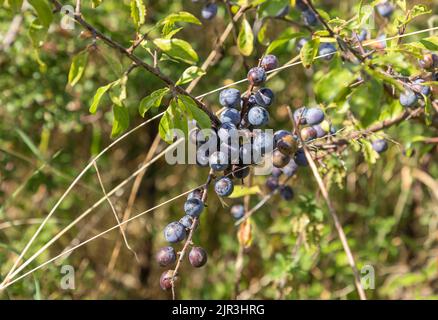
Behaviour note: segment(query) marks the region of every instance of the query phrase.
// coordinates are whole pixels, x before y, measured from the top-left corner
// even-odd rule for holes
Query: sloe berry
[[[199,188],[197,189],[196,189],[189,193],[187,197],[187,200],[194,198],[196,198],[200,200],[202,199],[203,193],[204,192],[203,189]]]
[[[245,213],[244,206],[241,204],[237,204],[232,206],[230,211],[235,220],[241,219],[244,215]]]
[[[269,71],[277,68],[279,63],[277,57],[274,55],[273,55],[270,54],[263,57],[260,64],[262,68],[263,68],[267,71]]]
[[[281,168],[285,166],[289,163],[290,159],[289,155],[286,155],[279,151],[280,150],[275,150],[272,155],[272,158],[273,166],[277,168]]]
[[[305,24],[309,26],[313,26],[317,24],[318,21],[316,16],[312,10],[310,9],[305,9],[307,10],[303,10],[301,15],[303,20]]]
[[[334,56],[336,51],[337,51],[335,46],[331,43],[324,42],[326,43],[322,43],[319,48],[319,55],[322,55],[325,60],[331,60]]]
[[[394,10],[394,9],[393,5],[389,2],[388,1],[384,1],[378,4],[377,4],[376,8],[378,12],[382,17],[389,18],[392,14]]]
[[[421,92],[422,95],[421,95],[419,95],[419,98],[422,98],[422,96],[423,95],[427,96],[429,95],[431,91],[431,87],[426,85],[421,84],[426,81],[424,80],[420,78],[421,79],[416,79],[414,82],[414,87],[416,90]]]
[[[399,100],[401,105],[408,108],[414,106],[417,102],[418,98],[416,94],[411,90],[406,90],[406,91],[400,94],[400,96]]]
[[[438,66],[438,55],[429,53],[428,53],[424,55],[422,59],[419,60],[419,63],[422,68],[428,70]]]
[[[297,165],[300,166],[308,166],[308,162],[303,149],[298,149],[295,154],[294,156],[294,160]]]
[[[279,184],[279,179],[275,177],[271,176],[267,178],[265,184],[267,188],[271,191],[273,191],[278,188]]]
[[[306,107],[302,107],[296,110],[295,110],[293,115],[295,123],[303,125],[304,124],[306,124],[306,118],[305,116],[307,112],[307,108]]]
[[[240,117],[240,113],[237,109],[231,108],[227,108],[221,113],[220,117],[220,121],[223,123],[227,123],[228,122],[232,123],[237,126],[240,122],[241,118]]]
[[[216,181],[214,188],[217,195],[221,197],[226,197],[233,193],[234,187],[234,185],[231,179],[227,177],[223,177]]]
[[[250,109],[248,113],[248,120],[251,125],[258,127],[265,125],[269,122],[269,115],[268,111],[264,108],[259,106],[255,106]]]
[[[195,218],[189,215],[184,215],[179,221],[185,228],[190,230],[193,224],[194,219]],[[195,230],[199,224],[199,220],[197,220],[197,222],[194,227],[195,227]]]
[[[205,250],[203,248],[199,247],[192,247],[191,251],[189,253],[189,261],[192,266],[198,268],[204,266],[207,261],[207,254]]]
[[[265,69],[261,67],[254,67],[250,69],[247,75],[248,80],[252,85],[259,86],[265,82],[267,77]]]
[[[278,140],[276,144],[276,148],[282,153],[286,155],[291,155],[296,149],[297,142],[296,141],[292,135],[293,134],[289,134],[282,137],[282,138]]]
[[[166,270],[168,271],[164,271],[160,277],[160,286],[162,289],[163,290],[170,290],[172,287],[173,270]],[[175,278],[174,281],[176,280]]]
[[[298,166],[294,160],[295,159],[291,159],[289,163],[286,166],[281,169],[283,173],[284,174],[288,177],[292,177],[296,172],[298,170]]]
[[[261,88],[256,92],[254,96],[255,98],[256,104],[265,108],[269,107],[273,102],[274,98],[274,94],[272,90],[268,88]]]
[[[237,139],[238,135],[238,131],[236,125],[230,122],[226,122],[221,124],[217,132],[217,134],[220,140],[229,144],[230,144],[232,139]]]
[[[282,173],[282,169],[274,167],[272,169],[271,175],[276,178],[279,178],[283,172]]]
[[[172,222],[166,226],[164,230],[164,234],[166,241],[171,242],[169,243],[174,243],[182,241],[186,236],[186,232],[184,227],[181,223],[177,222]]]
[[[289,201],[293,199],[294,195],[293,189],[289,186],[280,186],[279,193],[280,191],[280,195],[284,200]]]
[[[243,179],[247,177],[249,175],[250,169],[248,165],[233,165],[232,168],[232,174],[234,178],[239,179]]]
[[[217,4],[213,3],[210,3],[203,7],[203,8],[201,12],[202,17],[207,20],[211,20],[212,19],[216,16],[218,7],[217,8]]]
[[[195,217],[199,217],[202,212],[204,208],[204,204],[201,199],[196,198],[192,198],[187,200],[184,205],[184,210],[186,214]]]
[[[382,139],[377,139],[379,140],[374,140],[372,143],[372,147],[377,153],[381,153],[385,152],[388,148],[388,144],[387,144],[386,140]]]
[[[312,140],[316,138],[317,134],[316,130],[312,127],[305,127],[301,129],[300,134],[301,132],[301,137],[303,141],[308,141]]]
[[[319,108],[308,108],[304,115],[305,119],[305,122],[310,125],[315,125],[321,123],[324,119],[324,112]]]
[[[174,248],[170,246],[166,246],[168,247],[163,247],[158,251],[156,255],[156,259],[160,266],[164,267],[168,266],[172,264],[176,261],[176,254]]]
[[[228,88],[221,91],[219,97],[219,101],[222,106],[230,108],[239,108],[241,104],[241,96],[240,91],[234,88]]]

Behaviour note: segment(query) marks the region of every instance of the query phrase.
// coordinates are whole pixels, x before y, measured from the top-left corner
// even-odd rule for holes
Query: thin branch
[[[306,144],[302,140],[300,131],[296,130],[299,140],[301,144],[310,167],[320,190],[324,198],[334,223],[335,229],[336,229],[344,250],[347,256],[348,261],[353,272],[354,280],[357,291],[361,300],[366,300],[366,296],[363,288],[361,284],[359,273],[352,253],[342,226],[338,216],[329,196],[328,192],[320,175],[313,159]],[[290,107],[288,107],[289,115],[294,126],[294,128],[298,128],[298,124],[295,123]]]
[[[94,161],[94,165],[99,182],[100,185],[105,198],[109,204],[114,215],[117,223],[120,224],[120,220],[118,216],[118,214],[107,193],[104,186],[97,164]],[[137,261],[139,261],[138,257],[135,251],[131,248],[129,244],[123,227],[121,227],[120,230],[126,246],[134,255]]]

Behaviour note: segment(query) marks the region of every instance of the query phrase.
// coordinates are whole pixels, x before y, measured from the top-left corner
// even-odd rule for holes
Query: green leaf
[[[90,113],[94,113],[93,114],[96,112],[99,105],[101,99],[104,94],[112,87],[117,84],[118,84],[119,80],[117,80],[115,81],[110,83],[97,89],[97,90],[93,98],[91,105],[89,109]]]
[[[367,127],[375,121],[379,119],[380,111],[382,103],[381,104],[381,99],[383,95],[383,84],[375,79],[370,79],[360,86],[354,89],[348,99],[351,109],[356,115],[360,115],[359,119],[364,127]]]
[[[342,100],[348,93],[350,89],[349,88],[351,81],[354,81],[354,74],[346,68],[339,68],[333,69],[322,77],[319,80],[315,85],[315,91],[318,101],[326,102],[334,102]]]
[[[320,38],[315,38],[305,43],[302,48],[300,52],[300,57],[302,61],[302,63],[305,68],[309,68],[317,54],[320,42]]]
[[[183,11],[178,13],[173,13],[160,20],[158,23],[160,25],[169,24],[173,24],[179,22],[183,22],[190,23],[198,25],[202,25],[198,18],[195,17],[195,16],[188,12]]]
[[[258,185],[250,187],[242,185],[236,185],[232,193],[229,197],[230,198],[238,198],[243,197],[249,195],[253,195],[262,193],[261,192],[260,188]]]
[[[166,39],[161,38],[153,40],[153,43],[162,51],[171,57],[189,64],[195,64],[198,60],[198,56],[189,43],[183,40],[179,39]]]
[[[432,12],[426,5],[420,4],[419,5],[415,5],[411,10],[411,12],[409,20],[406,22],[408,22],[417,17],[421,15],[428,14]]]
[[[159,134],[163,141],[164,141],[170,144],[173,142],[173,136],[171,132],[174,127],[172,116],[172,113],[170,105],[162,117],[161,117],[159,125]]]
[[[28,34],[31,39],[32,43],[35,48],[41,47],[47,35],[48,29],[48,28],[43,25],[38,18],[35,18],[31,23],[28,32]]]
[[[206,72],[202,69],[196,66],[191,66],[186,69],[176,83],[176,85],[181,85],[190,82],[196,78],[205,74]]]
[[[210,129],[211,127],[211,121],[208,115],[202,110],[198,107],[196,103],[191,97],[183,95],[178,95],[178,106],[179,106],[186,109],[188,113],[190,113],[191,117],[195,120],[201,129]]]
[[[304,36],[304,33],[298,32],[292,32],[289,30],[287,30],[281,34],[277,39],[271,42],[266,50],[266,54],[267,54],[271,53],[287,44],[288,43],[293,39]]]
[[[425,48],[432,51],[438,51],[438,36],[433,36],[431,37],[430,37],[420,40],[420,42],[424,47]]]
[[[79,81],[83,75],[84,74],[88,59],[89,54],[88,50],[85,50],[80,52],[73,57],[68,76],[68,83],[72,86],[79,82]]]
[[[113,105],[113,123],[111,135],[112,138],[117,137],[129,127],[129,112],[127,108],[125,106]]]
[[[141,25],[143,25],[145,21],[146,11],[145,4],[144,6],[143,0],[131,0],[130,4],[131,12],[131,16],[133,19],[135,25],[138,29]]]
[[[29,4],[34,8],[42,25],[48,28],[51,23],[53,19],[53,14],[51,8],[47,2],[48,1],[42,0],[28,0]]]
[[[142,117],[144,117],[146,112],[150,109],[153,108],[157,108],[159,107],[164,96],[169,92],[169,88],[163,88],[157,90],[153,92],[148,96],[142,99],[139,106],[139,112]]]
[[[254,37],[251,26],[250,26],[249,22],[245,19],[243,19],[237,40],[239,50],[241,54],[245,56],[249,56],[252,52],[254,47]]]

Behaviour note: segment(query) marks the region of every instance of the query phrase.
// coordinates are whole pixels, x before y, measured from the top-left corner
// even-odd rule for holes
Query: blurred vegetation
[[[99,40],[93,45],[93,39],[77,23],[73,30],[61,29],[59,14],[55,14],[42,46],[34,46],[28,31],[38,13],[26,3],[17,13],[11,9],[12,0],[3,0],[0,16],[0,44],[14,21],[21,21],[10,47],[0,47],[0,272],[4,277],[41,222],[74,178],[94,156],[115,139],[111,137],[113,117],[111,100],[105,95],[96,114],[89,113],[90,102],[98,88],[121,78],[132,62]],[[378,299],[438,299],[438,201],[437,197],[438,173],[437,144],[423,142],[423,137],[437,137],[438,121],[436,116],[428,127],[423,117],[404,122],[387,130],[384,135],[391,141],[389,150],[373,163],[357,145],[325,158],[321,169],[359,267],[373,265],[376,275],[375,289],[367,291],[368,297]],[[351,270],[321,195],[309,169],[303,167],[291,183],[297,196],[289,203],[274,198],[253,216],[252,245],[245,251],[240,290],[243,299],[357,299]],[[165,243],[162,234],[164,226],[182,215],[184,198],[179,199],[129,223],[126,230],[129,243],[138,256],[139,260],[123,244],[114,268],[107,272],[112,252],[121,235],[117,229],[95,240],[13,284],[0,294],[3,299],[45,299],[170,298],[159,287],[158,280],[163,270],[155,263],[154,254]],[[348,103],[351,96],[327,101],[328,94],[338,89],[335,80],[348,66],[337,55],[331,62],[317,61],[307,70],[300,65],[281,71],[267,83],[276,94],[275,108],[271,109],[271,126],[275,129],[291,129],[286,106],[294,108],[322,101],[328,116],[337,128],[365,127],[401,111],[398,101],[385,97],[378,99],[373,87],[363,103]],[[227,299],[233,297],[236,258],[239,248],[237,229],[227,207],[211,192],[194,241],[205,248],[209,255],[207,266],[195,270],[184,262],[177,286],[178,296],[184,299]],[[310,31],[282,19],[269,19],[249,56],[242,56],[231,34],[220,49],[220,53],[192,93],[198,95],[246,77],[246,66],[256,65],[267,46],[283,32],[302,32],[308,36]],[[158,21],[172,13],[187,11],[199,18],[203,25],[185,24],[177,37],[190,43],[199,57],[199,67],[214,47],[230,19],[224,4],[220,2],[217,17],[210,21],[201,20],[202,1],[145,1],[147,11],[144,24],[137,30],[141,34],[152,29],[148,38],[160,38],[160,30],[152,28]],[[168,165],[163,158],[149,167],[142,181],[131,215],[142,212],[205,182],[209,170],[192,165]],[[107,192],[138,169],[158,132],[158,119],[128,137],[97,161]],[[63,202],[25,256],[30,256],[103,195],[93,167]],[[96,8],[92,8],[91,1],[83,1],[82,14],[87,21],[115,41],[128,48],[135,39],[136,29],[130,14],[130,1],[105,0]],[[105,202],[61,238],[33,262],[26,270],[37,266],[78,241],[83,241],[114,225],[116,221],[109,205]],[[129,75],[126,85],[127,95],[124,105],[129,113],[129,129],[144,121],[138,111],[139,101],[164,85],[161,80],[140,68],[135,68]],[[415,57],[389,50],[387,61],[378,54],[375,63],[390,64],[401,74],[412,75],[420,72]],[[331,1],[315,1],[316,6],[330,15],[348,20],[357,14],[360,1]],[[418,17],[408,24],[407,33],[431,27],[437,18],[437,1],[405,1],[410,9],[417,4],[427,5],[432,12]],[[85,72],[74,87],[67,83],[73,56],[84,50],[89,51]],[[290,1],[276,0],[244,14],[252,26],[256,18],[275,13]],[[159,63],[160,71],[176,81],[188,65],[163,56]],[[388,35],[398,34],[394,21],[404,13],[398,6],[389,24],[376,15],[376,29],[371,30],[371,39],[383,32]],[[282,65],[297,55],[296,38],[290,38],[274,51]],[[75,269],[76,290],[61,290],[61,265],[72,265]],[[125,210],[132,183],[128,183],[111,198],[120,217]],[[150,42],[134,52],[151,65]],[[219,110],[218,92],[202,100],[213,110]],[[431,35],[426,33],[403,38],[402,43],[414,42]],[[298,10],[292,8],[286,18],[300,22]],[[164,110],[158,107],[146,113],[146,119]],[[254,183],[260,185],[264,194],[264,177],[255,177]],[[261,194],[251,197],[251,208],[262,198]],[[227,205],[240,203],[241,199],[226,200]],[[159,151],[167,144],[161,141]],[[326,84],[321,80],[329,74]],[[246,84],[237,87],[245,91]]]

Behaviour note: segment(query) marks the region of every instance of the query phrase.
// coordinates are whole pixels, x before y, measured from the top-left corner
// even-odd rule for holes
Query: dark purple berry
[[[230,211],[235,220],[241,219],[244,216],[245,212],[244,206],[241,204],[237,204],[232,206]]]
[[[267,132],[258,132],[253,139],[253,154],[259,153],[257,154],[263,155],[272,151],[273,149],[274,144],[273,135]]]
[[[422,98],[422,95],[428,96],[429,95],[431,91],[431,87],[426,85],[421,84],[426,81],[424,80],[420,78],[421,79],[417,79],[412,83],[414,83],[413,87],[417,90],[416,91],[420,92],[422,94],[418,97],[421,98]]]
[[[300,125],[306,124],[306,120],[305,116],[307,112],[307,108],[306,107],[302,107],[294,111],[294,115],[293,113],[294,121],[298,124],[302,124]]]
[[[201,12],[202,17],[207,20],[211,20],[212,19],[216,16],[218,7],[217,6],[215,3],[210,3],[203,7],[203,8]]]
[[[422,59],[419,60],[419,63],[422,68],[427,70],[432,69],[435,67],[438,67],[438,55],[429,53],[428,53],[424,55]]]
[[[232,174],[234,178],[238,179],[242,179],[246,178],[249,174],[250,170],[250,167],[247,165],[233,165],[232,168]]]
[[[185,228],[181,223],[177,222],[172,222],[166,226],[164,230],[164,236],[167,242],[174,243],[184,240],[186,236],[186,232]]]
[[[303,141],[308,141],[312,140],[316,138],[317,134],[316,130],[312,127],[304,127],[303,129],[302,127],[300,134],[301,132],[301,137]]]
[[[273,191],[278,188],[279,184],[279,179],[272,176],[271,176],[267,178],[265,184],[267,188],[271,191]]]
[[[196,189],[189,193],[187,197],[187,200],[194,198],[196,198],[200,200],[202,199],[203,193],[204,192],[203,189],[199,188],[200,189]]]
[[[377,4],[376,8],[378,12],[382,17],[389,18],[392,14],[394,10],[394,7],[390,2],[386,1],[382,1],[381,3]]]
[[[232,193],[234,189],[234,185],[231,179],[227,177],[223,177],[216,181],[214,188],[217,195],[221,197],[226,197],[232,194]]]
[[[265,125],[269,122],[269,115],[268,111],[264,108],[259,106],[255,106],[250,109],[248,113],[248,120],[251,125],[258,127]]]
[[[297,165],[300,166],[308,166],[308,162],[304,151],[303,149],[298,149],[294,156],[294,160]]]
[[[189,254],[189,261],[192,266],[197,268],[201,267],[205,265],[207,261],[207,254],[205,250],[203,248],[199,247],[192,247],[192,248]]]
[[[228,123],[226,122],[232,123],[237,126],[240,122],[241,118],[240,117],[240,113],[237,109],[231,108],[227,108],[221,113],[220,117],[220,121],[223,123]]]
[[[333,44],[325,42],[320,45],[318,54],[322,56],[326,60],[331,60],[334,56],[336,52],[337,51],[335,46]]]
[[[310,108],[308,109],[307,109],[304,115],[305,119],[305,122],[310,125],[315,125],[321,123],[324,119],[324,112],[319,108]]]
[[[218,130],[217,134],[220,140],[229,144],[230,144],[233,139],[236,140],[238,137],[238,131],[236,125],[230,122],[226,122],[221,124]]]
[[[274,167],[272,169],[271,175],[276,178],[279,178],[280,177],[282,173],[282,169]]]
[[[163,290],[170,290],[172,287],[173,270],[168,270],[163,272],[160,278],[160,286],[162,289]],[[175,278],[174,281],[176,280]]]
[[[417,102],[418,98],[416,94],[411,90],[406,90],[406,91],[400,94],[400,99],[399,97],[400,104],[404,107],[409,108],[415,106]]]
[[[263,68],[267,71],[269,71],[277,68],[279,64],[277,57],[274,55],[267,55],[263,57],[260,65]]]
[[[187,229],[191,229],[192,225],[193,225],[194,217],[193,217],[189,215],[185,215],[178,221]],[[199,224],[199,220],[197,220],[197,222],[195,226],[195,229]]]
[[[239,108],[241,104],[241,96],[240,91],[234,88],[228,88],[221,91],[219,97],[219,101],[222,106],[230,108]]]
[[[376,152],[380,154],[381,153],[385,152],[388,148],[388,144],[387,144],[386,140],[382,139],[377,139],[379,140],[374,140],[372,143],[372,147]]]
[[[312,127],[315,130],[316,134],[316,138],[321,138],[327,135],[327,132],[322,128],[321,124],[319,124]]]
[[[272,160],[273,166],[277,168],[281,168],[285,166],[289,163],[290,159],[289,155],[286,155],[279,151],[280,150],[275,150],[272,155]]]
[[[204,204],[201,199],[193,198],[187,200],[184,205],[184,210],[186,214],[195,217],[199,217],[202,212],[204,208]]]
[[[303,11],[301,15],[303,20],[306,25],[310,26],[314,26],[317,24],[318,20],[316,16],[312,10],[311,9],[307,9]]]
[[[250,69],[247,76],[248,80],[252,85],[259,86],[265,82],[267,77],[265,69],[261,67],[255,67],[251,69]]]
[[[156,255],[156,259],[160,266],[164,267],[168,266],[172,264],[176,261],[176,254],[174,248],[170,246],[169,246],[161,248]]]
[[[268,88],[261,88],[256,92],[254,96],[255,98],[256,104],[265,108],[269,107],[273,102],[274,98],[274,94],[272,90]]]
[[[294,195],[293,189],[289,186],[280,186],[279,193],[280,191],[280,195],[284,200],[288,201],[293,199]]]
[[[296,49],[299,53],[300,52],[304,45],[306,43],[310,40],[306,38],[300,38],[297,43],[296,45]]]
[[[284,136],[278,140],[276,144],[276,148],[282,153],[286,155],[291,155],[296,149],[297,143],[293,136],[289,132],[289,134]]]
[[[283,173],[284,174],[288,177],[292,177],[296,172],[298,170],[298,166],[294,160],[292,158],[289,163],[286,166],[281,169]]]

